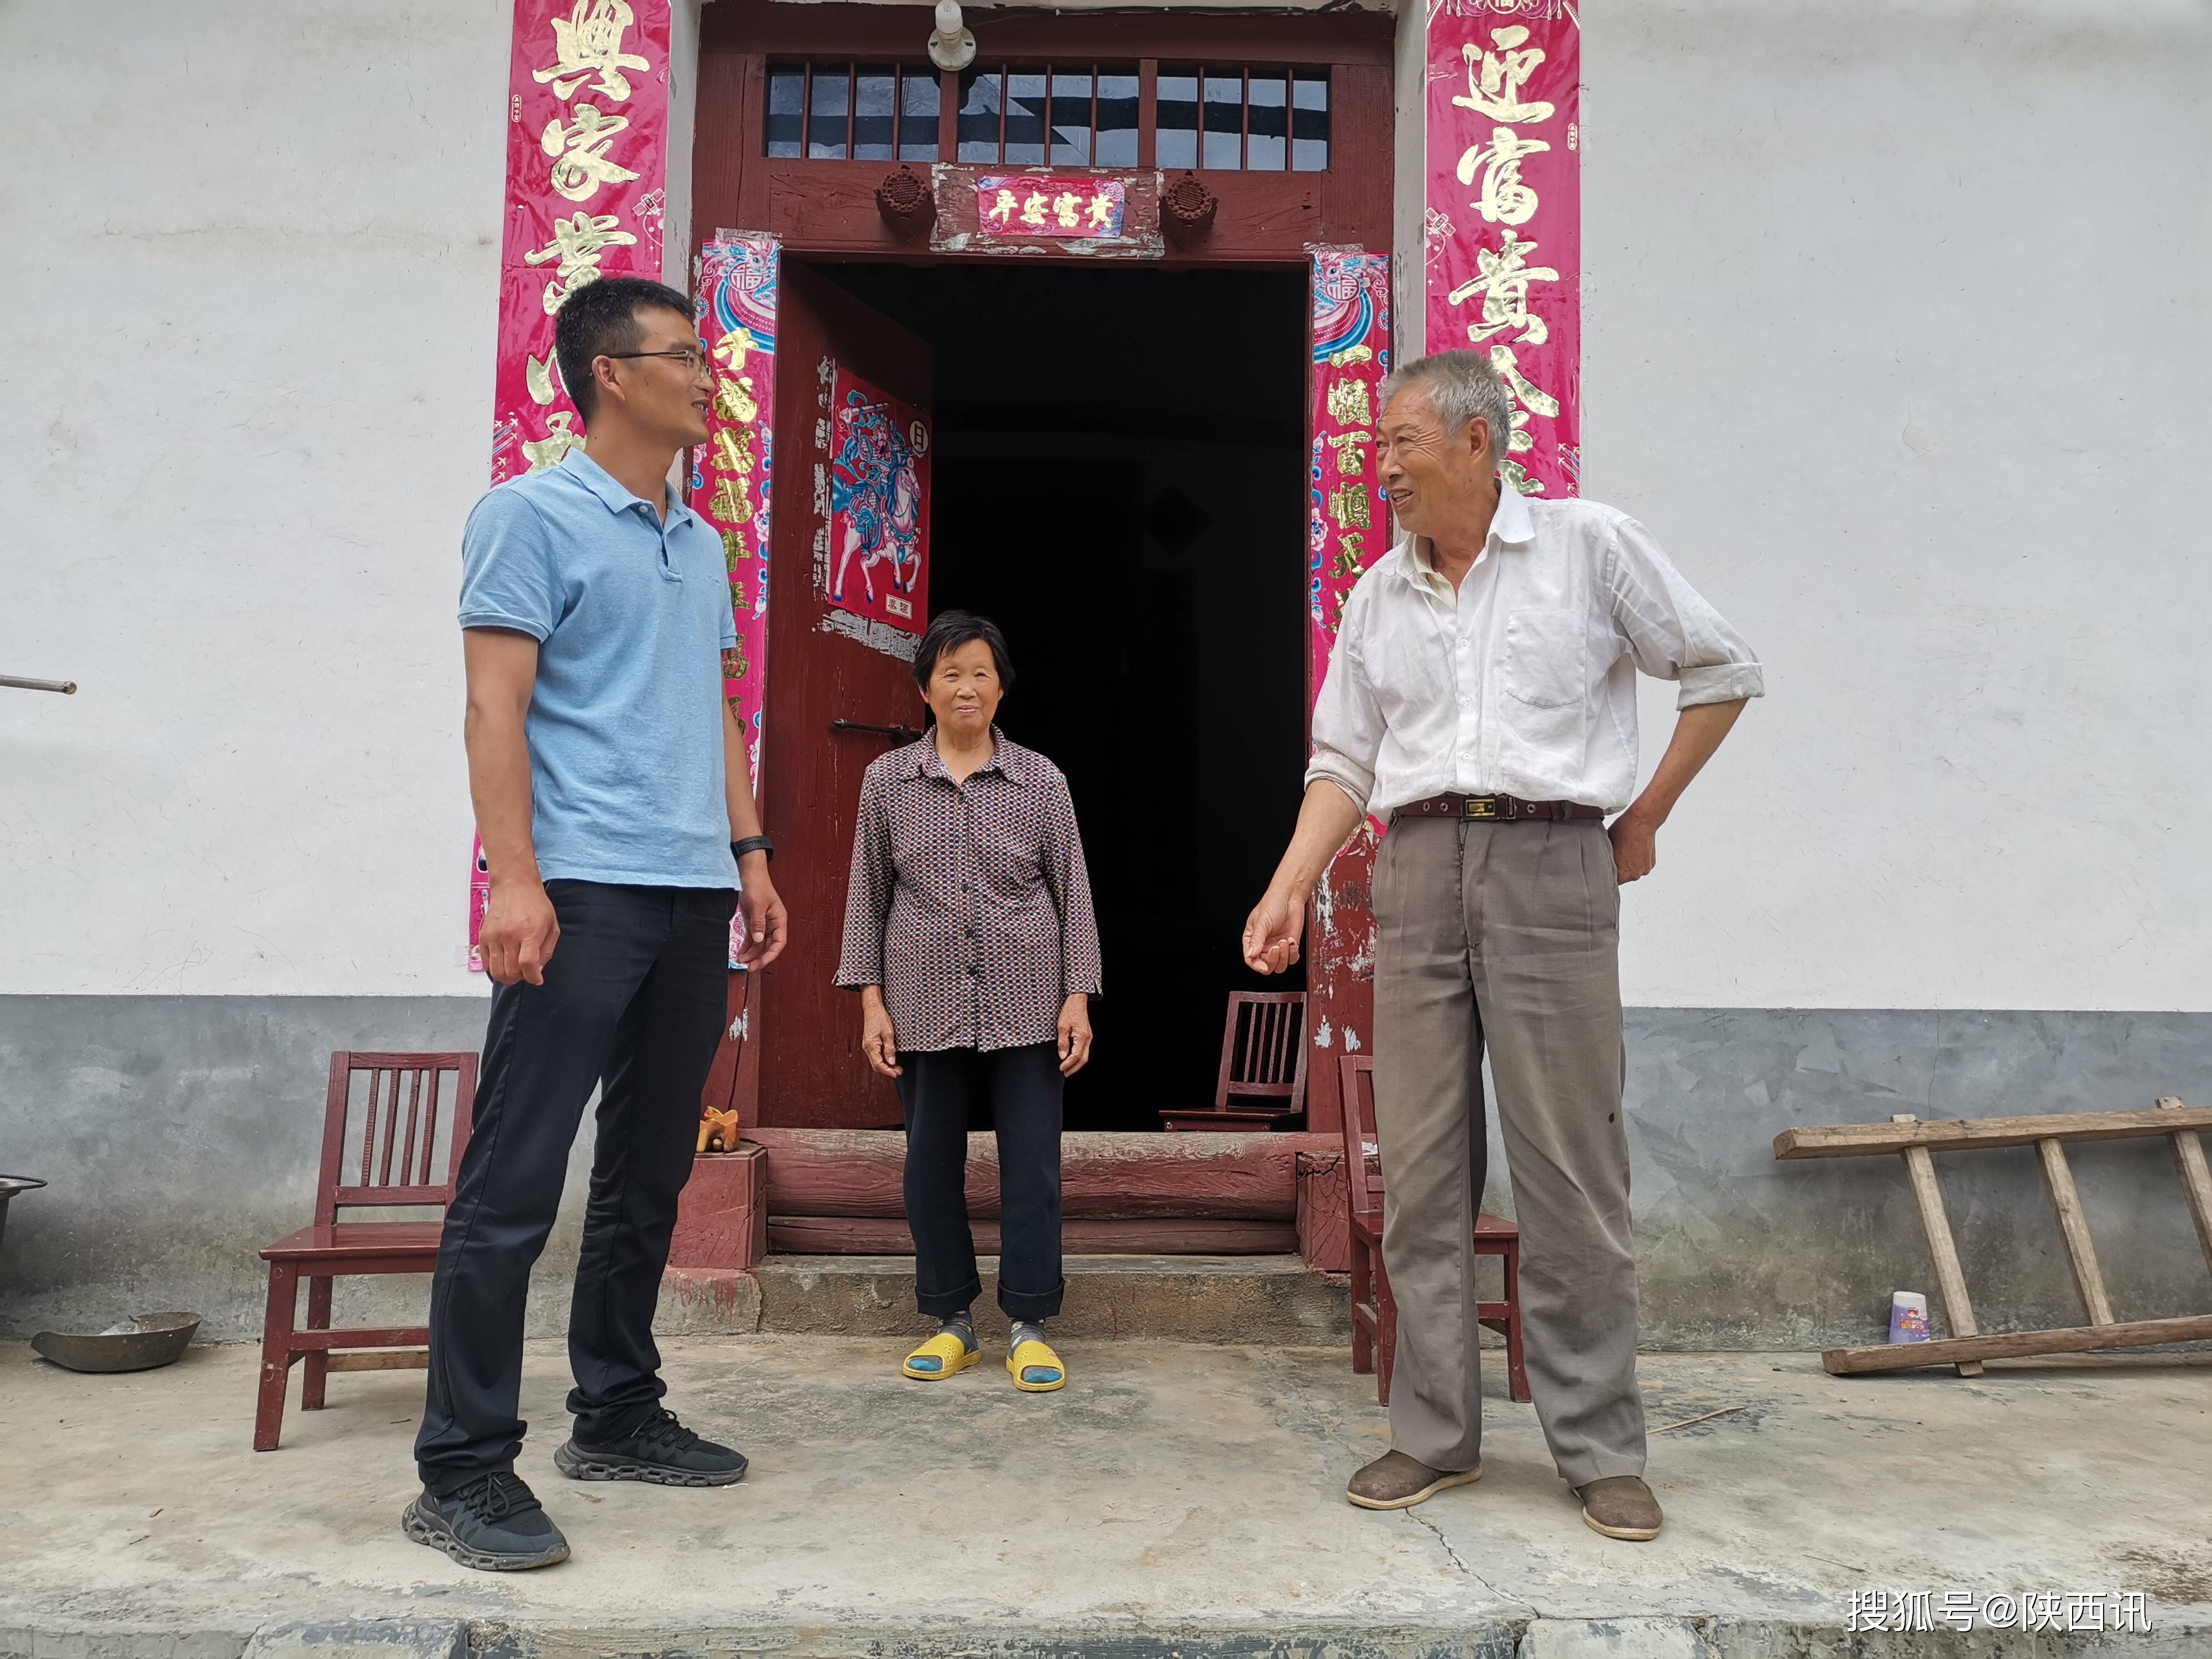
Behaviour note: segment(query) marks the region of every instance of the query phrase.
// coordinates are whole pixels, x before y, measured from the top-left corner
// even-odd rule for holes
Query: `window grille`
[[[955,159],[963,162],[1006,166],[1133,167],[1138,165],[1143,102],[1141,76],[1133,64],[977,64],[958,74]],[[1329,166],[1330,88],[1328,70],[1206,66],[1162,67],[1156,80],[1155,160],[1160,168],[1317,172]],[[938,161],[943,78],[922,64],[812,63],[773,64],[769,70],[766,154],[774,159]]]
[[[927,66],[879,64],[816,63],[773,65],[769,71],[766,154],[772,158],[833,160],[933,161],[938,159],[940,82],[938,72]]]
[[[957,123],[958,161],[1017,166],[1085,166],[1134,167],[1138,163],[1141,80],[1134,65],[973,66],[960,75]]]
[[[1158,76],[1157,162],[1159,167],[1268,171],[1323,171],[1328,169],[1330,129],[1329,83],[1327,71],[1207,66],[1161,70]]]

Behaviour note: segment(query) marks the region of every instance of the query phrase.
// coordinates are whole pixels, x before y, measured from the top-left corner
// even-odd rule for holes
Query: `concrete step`
[[[1089,1339],[1152,1339],[1231,1344],[1342,1346],[1350,1342],[1348,1291],[1342,1277],[1313,1273],[1297,1255],[1218,1256],[1131,1255],[1068,1256],[1064,1265],[1067,1287],[1063,1313],[1051,1326],[1055,1334]],[[768,1333],[906,1337],[927,1328],[915,1308],[915,1267],[911,1256],[769,1255],[757,1273],[671,1267],[665,1279],[657,1329],[669,1335]],[[980,1336],[1004,1336],[1007,1322],[996,1308],[997,1258],[981,1259],[983,1294],[976,1306]]]

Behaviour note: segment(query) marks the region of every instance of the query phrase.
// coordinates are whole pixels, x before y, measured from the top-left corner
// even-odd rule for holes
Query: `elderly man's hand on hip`
[[[1618,882],[1623,884],[1640,879],[1656,866],[1656,838],[1658,825],[1655,820],[1632,809],[1618,816],[1607,830],[1613,848]]]

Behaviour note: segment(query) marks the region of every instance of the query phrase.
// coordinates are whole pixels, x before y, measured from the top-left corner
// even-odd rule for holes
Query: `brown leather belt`
[[[1559,822],[1598,820],[1607,816],[1601,808],[1565,801],[1531,802],[1505,794],[1467,795],[1445,793],[1395,807],[1395,815],[1498,822],[1534,820]]]

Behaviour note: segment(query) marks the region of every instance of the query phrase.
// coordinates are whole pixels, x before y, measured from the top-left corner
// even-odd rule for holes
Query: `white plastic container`
[[[1891,1309],[1888,1341],[1892,1343],[1923,1342],[1929,1340],[1927,1299],[1924,1294],[1907,1291],[1893,1292]]]

